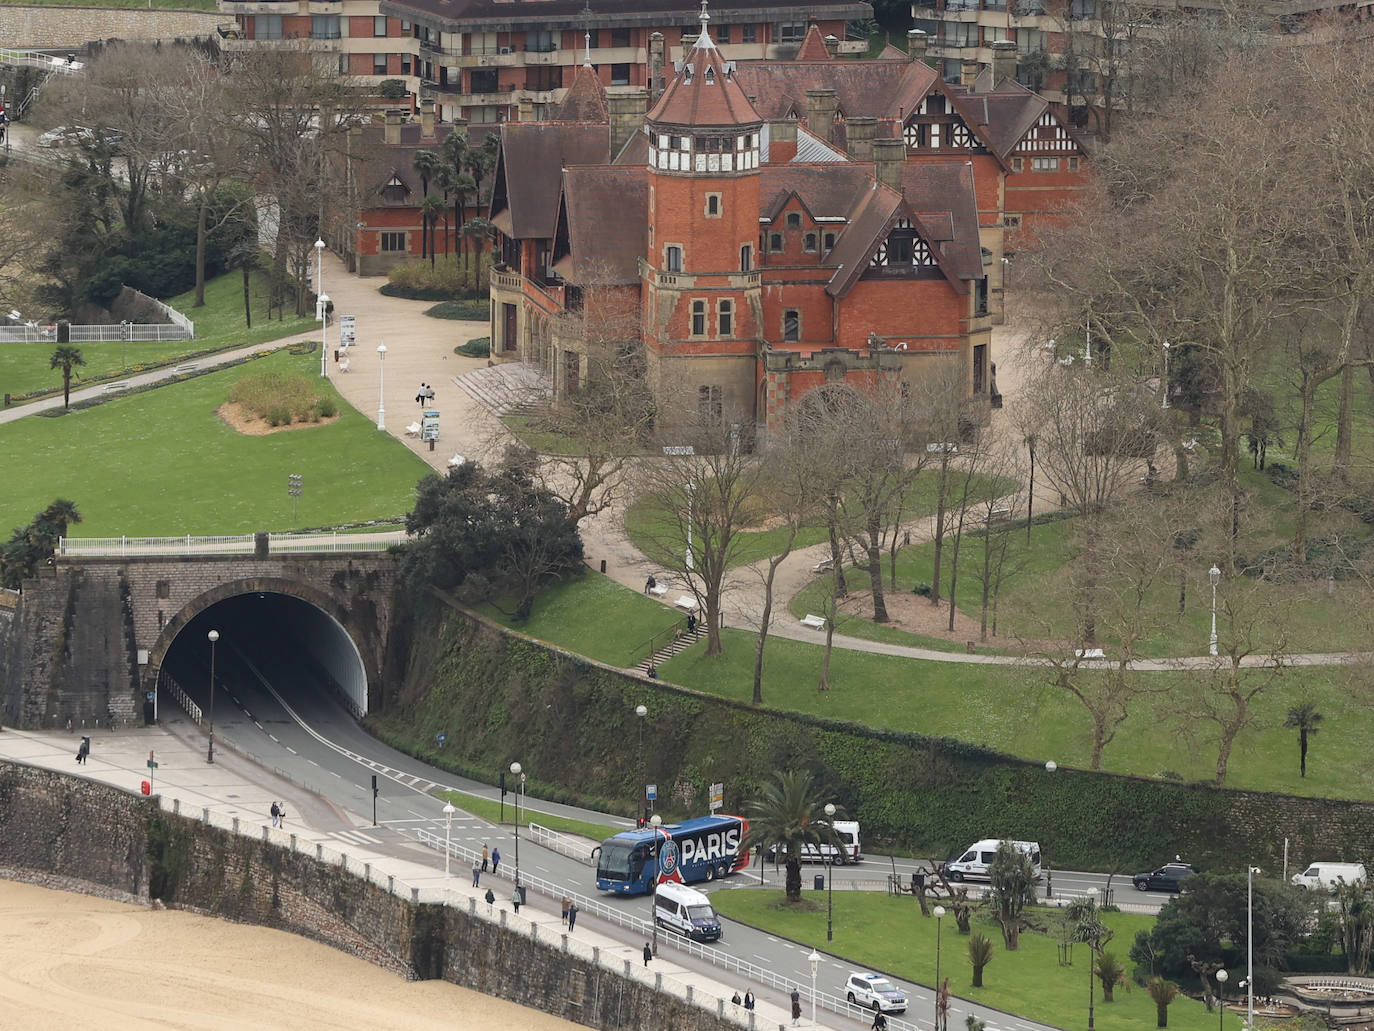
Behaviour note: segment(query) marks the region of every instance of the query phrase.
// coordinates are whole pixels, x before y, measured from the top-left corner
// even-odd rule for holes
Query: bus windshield
[[[597,877],[618,880],[628,880],[632,878],[632,857],[636,847],[632,844],[609,839],[602,844],[597,867]]]

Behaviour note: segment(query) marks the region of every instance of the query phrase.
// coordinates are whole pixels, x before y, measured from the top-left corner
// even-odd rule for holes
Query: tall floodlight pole
[[[1214,657],[1218,655],[1218,639],[1216,619],[1216,606],[1217,588],[1222,571],[1214,564],[1208,572],[1212,590],[1211,621],[1211,628],[1209,640],[1209,655]]]
[[[379,357],[379,402],[377,426],[378,431],[385,431],[384,378],[384,362],[387,351],[386,344],[380,344],[377,349]]]
[[[327,297],[323,294],[322,271],[323,255],[326,245],[322,238],[317,238],[314,247],[317,253],[317,282],[316,286],[317,300],[317,319],[321,324],[322,329],[321,352],[321,376],[327,379],[327,351],[325,335]]]
[[[210,696],[209,719],[209,740],[207,756],[207,763],[214,763],[214,720],[215,698],[215,658],[216,644],[220,636],[217,630],[211,629],[207,636],[211,646],[210,669]]]

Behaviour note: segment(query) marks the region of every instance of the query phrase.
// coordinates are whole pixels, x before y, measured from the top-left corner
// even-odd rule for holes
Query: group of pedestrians
[[[279,802],[275,800],[271,804],[270,809],[270,813],[272,821],[272,827],[277,828],[284,827],[284,823],[286,816],[284,801]]]
[[[418,404],[422,406],[428,405],[432,405],[435,397],[435,392],[432,386],[422,382],[415,398]]]

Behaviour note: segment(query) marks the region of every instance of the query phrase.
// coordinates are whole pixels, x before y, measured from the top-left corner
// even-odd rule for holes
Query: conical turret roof
[[[706,0],[702,0],[700,19],[701,31],[693,47],[678,66],[676,74],[648,116],[648,121],[653,124],[692,127],[741,127],[761,124],[762,119],[734,77],[734,62],[726,61],[709,34]]]

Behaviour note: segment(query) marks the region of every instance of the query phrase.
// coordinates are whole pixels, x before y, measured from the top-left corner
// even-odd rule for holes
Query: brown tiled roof
[[[759,124],[761,118],[736,80],[734,62],[726,62],[711,38],[708,30],[704,27],[692,49],[686,54],[677,72],[648,116],[650,122],[661,125],[705,127],[733,127]]]
[[[414,156],[421,151],[430,151],[439,154],[442,142],[453,132],[453,125],[446,123],[435,123],[435,137],[422,140],[420,123],[402,123],[400,144],[384,143],[384,127],[375,125],[363,127],[358,145],[361,160],[357,168],[357,180],[365,195],[370,194],[364,205],[369,207],[386,205],[377,194],[395,175],[404,184],[408,192],[407,200],[401,204],[418,205],[421,201],[421,178],[414,168]],[[472,145],[480,148],[485,134],[468,137]],[[436,185],[430,180],[431,193]]]
[[[502,26],[582,29],[588,0],[398,0],[382,0],[379,13],[414,21],[416,13],[447,26],[473,25],[495,30]],[[700,0],[599,0],[593,5],[596,24],[691,25],[697,22]],[[777,21],[781,15],[791,16],[797,12],[796,0],[714,0],[711,9],[718,21],[739,22]],[[806,7],[805,15],[821,20],[856,20],[873,18],[872,5],[858,0],[833,0]],[[758,14],[777,11],[778,17]]]
[[[857,199],[862,197],[874,180],[872,166],[849,163],[837,164],[830,163],[816,164],[789,163],[765,166],[762,172],[759,191],[761,216],[774,217],[790,195],[796,194],[815,218],[841,217],[852,219]]]
[[[606,91],[593,67],[585,63],[579,66],[573,81],[562,102],[549,120],[564,122],[609,123],[609,111]]]
[[[795,59],[800,61],[811,60],[823,61],[832,59],[817,25],[812,21],[807,31],[804,39]]]
[[[970,162],[955,159],[950,161],[906,162],[902,170],[902,187],[907,206],[916,217],[928,242],[934,244],[942,260],[941,266],[956,288],[961,288],[960,280],[978,279],[984,275],[979,234],[973,167]]]
[[[905,52],[898,48],[889,41],[875,58],[879,60],[891,60],[906,61],[910,60],[909,55]]]
[[[630,136],[622,147],[620,153],[612,156],[612,163],[617,165],[632,166],[646,166],[648,161],[649,145],[649,137],[645,132],[637,131]]]
[[[836,91],[837,110],[842,117],[868,116],[895,118],[914,109],[939,77],[935,71],[923,63],[902,61],[768,61],[740,62],[736,72],[738,82],[763,117],[770,120],[784,118],[794,114],[805,117],[807,89],[832,88]]]
[[[607,125],[564,122],[530,122],[526,123],[504,123],[501,127],[502,145],[497,167],[492,210],[493,218],[506,209],[512,218],[510,236],[519,239],[545,239],[553,237],[563,168],[570,165],[603,163],[608,160],[609,137]]]
[[[836,270],[826,287],[827,293],[834,297],[843,297],[868,267],[870,256],[880,240],[884,238],[902,207],[902,195],[870,177],[868,187],[858,197],[849,225],[837,240],[835,247],[828,256],[827,265],[836,265]]]
[[[647,237],[648,179],[646,167],[599,166],[572,166],[564,170],[559,221],[561,238],[565,232],[570,251],[571,268],[563,260],[557,263],[567,279],[580,285],[596,284],[607,285],[633,284],[639,281],[639,260],[644,254]]]

